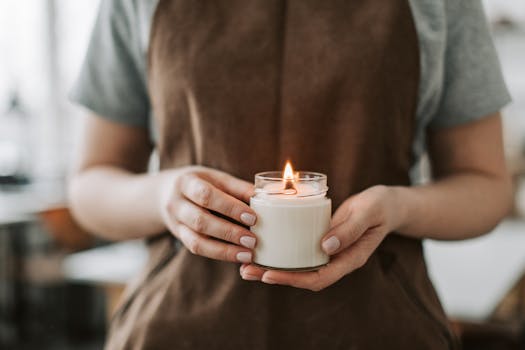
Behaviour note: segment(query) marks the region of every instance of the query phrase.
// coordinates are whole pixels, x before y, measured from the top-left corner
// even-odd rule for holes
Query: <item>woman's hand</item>
[[[363,266],[388,233],[396,230],[401,224],[403,220],[403,214],[397,198],[396,187],[374,186],[348,199],[340,206],[332,217],[331,228],[322,241],[322,249],[332,257],[329,264],[316,271],[310,272],[291,272],[272,270],[265,270],[250,264],[242,264],[240,271],[242,278],[249,280],[258,280],[271,284],[280,284],[317,291],[321,290],[333,284],[346,275]]]
[[[194,254],[218,260],[247,263],[251,262],[252,256],[251,249],[255,248],[256,240],[255,235],[244,227],[213,214],[215,212],[250,227],[256,222],[256,213],[246,204],[253,193],[253,185],[220,171],[202,167],[188,167],[182,171],[179,169],[167,174],[160,192],[162,217],[167,228]]]

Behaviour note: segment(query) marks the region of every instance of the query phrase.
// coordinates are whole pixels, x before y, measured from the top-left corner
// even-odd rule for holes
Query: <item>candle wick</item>
[[[294,185],[293,180],[289,179],[288,179],[285,181],[284,194],[297,194],[297,191]]]

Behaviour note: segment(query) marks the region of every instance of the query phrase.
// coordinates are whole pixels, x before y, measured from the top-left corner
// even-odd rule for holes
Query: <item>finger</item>
[[[167,228],[174,236],[180,240],[180,238],[178,232],[178,227],[179,223],[176,219],[174,215],[172,214],[173,206],[173,205],[169,204],[167,210],[167,215],[164,216],[166,217],[165,221]]]
[[[218,188],[231,195],[247,203],[254,194],[254,185],[251,183],[237,178],[233,176],[223,172],[217,171],[213,171],[213,176],[209,176],[208,174],[203,174],[203,176]]]
[[[193,254],[224,261],[247,263],[251,262],[252,258],[252,253],[249,251],[238,246],[218,241],[207,237],[194,231],[183,224],[178,224],[176,228],[177,235],[187,249]]]
[[[247,264],[243,263],[242,265],[241,263],[239,270],[240,274],[242,274],[243,270],[250,264]]]
[[[250,231],[245,228],[218,217],[187,200],[181,199],[176,202],[171,208],[174,217],[178,221],[200,234],[203,234],[241,245],[247,248],[253,249],[256,244],[256,236]]]
[[[250,280],[252,281],[257,280],[261,280],[262,277],[266,270],[252,264],[243,264],[241,267],[240,273],[242,278],[246,280]]]
[[[369,223],[367,211],[355,211],[345,220],[338,225],[331,228],[324,237],[321,244],[323,251],[327,254],[332,255],[336,254],[345,249],[358,240],[361,235],[369,229],[370,221]]]
[[[275,270],[269,270],[265,271],[261,279],[262,282],[270,284],[276,284],[287,285],[292,286],[298,288],[303,288],[313,290],[315,290],[317,285],[321,278],[321,271],[303,272],[291,272]]]
[[[188,174],[181,179],[181,192],[185,197],[194,203],[204,208],[212,210],[231,218],[248,226],[254,225],[256,220],[256,214],[247,204],[236,198],[220,190],[210,183],[202,179],[197,176]]]

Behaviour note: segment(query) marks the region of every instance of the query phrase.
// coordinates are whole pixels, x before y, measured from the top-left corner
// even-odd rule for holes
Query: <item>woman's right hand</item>
[[[252,262],[252,251],[256,243],[256,237],[250,230],[238,224],[224,219],[213,213],[213,211],[247,226],[255,225],[256,214],[247,204],[253,193],[254,188],[252,184],[234,177],[226,173],[209,168],[192,166],[167,172],[164,183],[161,187],[161,214],[166,227],[183,243],[188,250],[194,254],[218,260],[246,263]]]

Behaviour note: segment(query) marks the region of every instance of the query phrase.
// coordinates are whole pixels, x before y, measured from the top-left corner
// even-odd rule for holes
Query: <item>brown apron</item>
[[[161,0],[155,14],[149,53],[149,88],[159,134],[158,147],[162,169],[198,164],[222,170],[252,182],[255,172],[280,169],[289,157],[297,169],[317,171],[328,175],[331,196],[335,209],[347,197],[376,184],[409,185],[419,77],[419,52],[413,20],[408,2],[402,0],[332,1],[310,0]],[[172,235],[164,235],[150,243],[150,261],[144,272],[129,289],[112,322],[106,349],[449,349],[455,347],[455,341],[426,271],[420,241],[391,234],[371,257],[365,266],[318,293],[291,287],[244,281],[239,277],[239,264],[217,261],[193,255],[185,247],[177,251]]]

